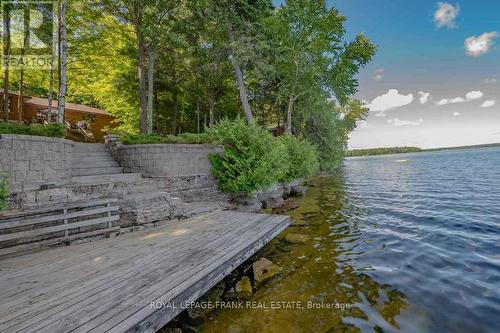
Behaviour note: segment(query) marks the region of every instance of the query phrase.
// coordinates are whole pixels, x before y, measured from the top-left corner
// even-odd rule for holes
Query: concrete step
[[[73,149],[74,152],[107,152],[109,151],[104,144],[100,144],[82,143],[75,143]]]
[[[72,156],[73,160],[84,159],[92,158],[97,159],[113,159],[109,151],[105,150],[107,151],[93,151],[89,152],[83,151],[73,151]]]
[[[96,159],[93,158],[89,159],[79,159],[75,160],[75,158],[72,162],[72,169],[73,171],[81,169],[92,168],[116,167],[119,167],[119,163],[114,160],[110,158],[104,159]]]
[[[76,176],[72,177],[72,183],[75,184],[94,185],[98,184],[121,183],[133,183],[141,180],[143,176],[139,173],[119,173],[115,174],[96,175],[82,176]]]
[[[86,168],[72,169],[72,177],[79,176],[101,175],[115,174],[123,173],[123,169],[120,167],[91,167],[90,165]]]

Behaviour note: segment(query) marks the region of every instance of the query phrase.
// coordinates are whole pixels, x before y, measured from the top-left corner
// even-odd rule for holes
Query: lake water
[[[282,266],[282,273],[258,289],[251,300],[267,307],[219,310],[203,325],[205,332],[439,332],[500,332],[500,149],[476,149],[347,159],[338,175],[313,179],[311,188],[299,201],[301,207],[289,212],[295,223],[262,250],[261,254]],[[278,309],[269,305],[276,301],[319,305],[338,304],[337,308]],[[306,234],[310,238],[303,244],[289,244],[283,238],[290,233]],[[341,309],[346,303],[350,308]]]

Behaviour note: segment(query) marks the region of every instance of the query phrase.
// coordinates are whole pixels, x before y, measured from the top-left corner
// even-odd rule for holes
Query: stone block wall
[[[69,183],[71,179],[71,157],[73,145],[71,141],[63,139],[34,136],[20,135],[8,135],[2,134],[0,137],[0,173],[8,174],[9,182],[9,191],[12,193],[39,189],[41,185],[57,185]]]
[[[125,172],[138,172],[142,173],[144,177],[182,177],[211,175],[211,164],[208,158],[209,155],[215,153],[222,153],[222,148],[218,146],[198,144],[142,144],[138,145],[117,145],[115,155],[118,159]]]

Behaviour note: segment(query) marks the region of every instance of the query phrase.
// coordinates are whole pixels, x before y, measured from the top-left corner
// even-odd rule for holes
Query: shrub
[[[4,209],[6,207],[6,203],[8,195],[8,178],[6,175],[2,174],[0,174],[0,210]]]
[[[211,143],[209,136],[205,133],[198,134],[192,133],[185,133],[178,136],[169,135],[163,136],[154,133],[152,134],[120,134],[120,138],[123,144],[129,145],[140,144],[160,144],[164,143],[185,144],[207,144]]]
[[[52,137],[60,137],[58,138],[64,137],[64,135],[65,129],[63,125],[58,123],[54,123],[54,124],[45,125],[39,124],[34,124],[30,126],[31,130],[31,135],[41,136]]]
[[[338,168],[341,164],[344,157],[344,151],[346,143],[345,133],[342,127],[339,119],[337,119],[336,114],[330,110],[319,108],[310,114],[309,114],[305,122],[304,135],[308,141],[314,145],[317,149],[319,157],[320,170],[331,172]]]
[[[286,150],[288,165],[286,172],[280,180],[285,183],[288,183],[295,180],[308,177],[314,174],[319,169],[318,153],[315,147],[306,140],[300,140],[294,137],[288,136],[281,136],[278,140],[285,148]]]
[[[284,146],[277,141],[268,131],[256,125],[249,125],[243,120],[239,118],[235,120],[224,119],[215,126],[209,129],[208,133],[213,140],[223,146],[225,152],[221,155],[211,155],[210,160],[213,166],[212,173],[218,179],[221,190],[228,192],[244,193],[248,194],[268,187],[283,177],[287,170],[286,153]]]
[[[5,122],[0,122],[0,134],[8,134],[31,135],[37,136],[56,137],[64,137],[64,125],[56,123],[46,125],[38,124],[34,124],[28,125],[15,123]]]

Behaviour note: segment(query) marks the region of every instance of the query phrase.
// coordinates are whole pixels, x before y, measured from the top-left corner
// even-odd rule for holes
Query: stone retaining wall
[[[140,144],[138,145],[118,145],[114,148],[116,157],[119,161],[125,172],[138,172],[142,173],[144,177],[182,177],[211,175],[211,164],[208,158],[210,154],[223,152],[220,146],[197,144]]]
[[[0,173],[8,174],[9,182],[9,191],[13,193],[31,190],[39,189],[41,185],[57,185],[69,183],[71,179],[71,157],[73,144],[72,141],[56,138],[22,135],[10,135],[2,134],[0,137]]]

